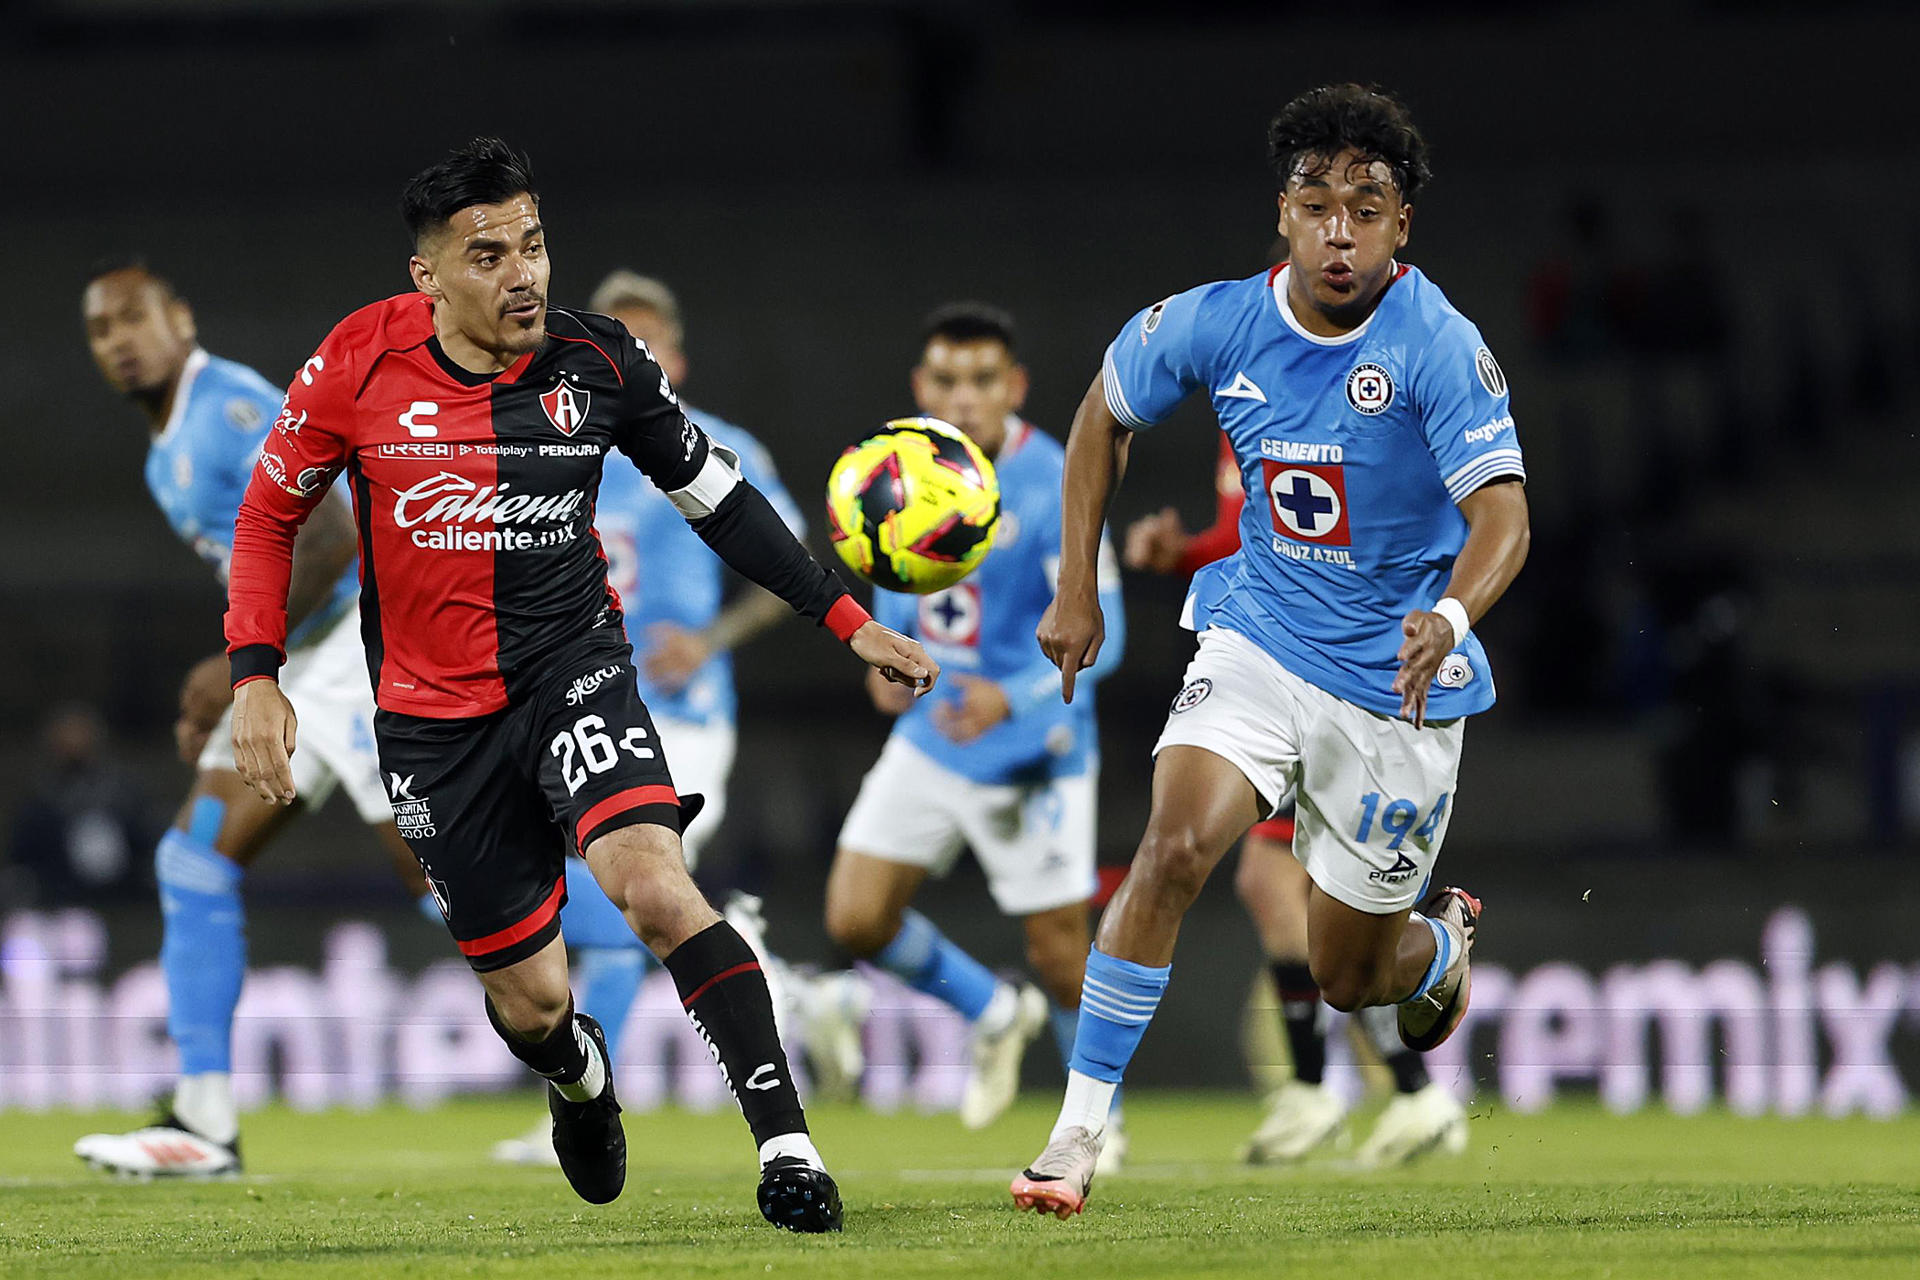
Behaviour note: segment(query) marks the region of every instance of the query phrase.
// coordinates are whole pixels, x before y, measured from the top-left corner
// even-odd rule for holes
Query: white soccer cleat
[[[1027,1046],[1048,1023],[1048,1001],[1036,986],[1028,985],[1019,990],[1012,1019],[1003,1029],[974,1032],[971,1043],[970,1064],[958,1115],[967,1129],[982,1129],[1001,1116],[1013,1102],[1018,1091],[1020,1067]]]
[[[164,1177],[207,1178],[235,1175],[242,1169],[237,1144],[218,1144],[183,1127],[170,1113],[154,1125],[123,1134],[90,1134],[75,1142],[74,1153],[93,1168],[122,1177],[144,1180]]]
[[[1347,1110],[1344,1100],[1327,1085],[1290,1080],[1268,1095],[1266,1116],[1247,1144],[1243,1158],[1252,1165],[1294,1162],[1344,1134]]]
[[[1073,1127],[1051,1139],[1039,1157],[1011,1181],[1010,1192],[1018,1208],[1034,1210],[1043,1216],[1050,1213],[1062,1220],[1082,1212],[1098,1167],[1104,1136],[1082,1127]]]
[[[863,1028],[871,1006],[871,986],[867,980],[854,971],[842,971],[800,981],[804,984],[797,1004],[801,1014],[802,1037],[815,1098],[830,1101],[855,1101],[865,1068]]]
[[[1467,1144],[1467,1115],[1464,1107],[1443,1083],[1432,1082],[1412,1094],[1396,1094],[1355,1156],[1358,1163],[1366,1168],[1382,1168],[1408,1163],[1429,1152],[1440,1151],[1453,1156],[1464,1152]]]
[[[1465,1016],[1470,1002],[1471,984],[1470,957],[1483,907],[1480,901],[1458,887],[1447,886],[1433,892],[1417,908],[1422,915],[1440,924],[1452,936],[1453,950],[1449,965],[1429,993],[1397,1005],[1399,1033],[1406,1047],[1422,1053],[1430,1052],[1451,1036]]]
[[[491,1151],[491,1159],[497,1163],[528,1167],[559,1168],[559,1160],[552,1143],[552,1120],[544,1115],[524,1136],[497,1141]]]

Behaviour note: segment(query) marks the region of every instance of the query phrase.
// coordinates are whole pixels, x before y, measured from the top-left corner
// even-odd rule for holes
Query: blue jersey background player
[[[1073,674],[1097,660],[1103,641],[1095,550],[1130,432],[1164,419],[1185,396],[1204,389],[1233,448],[1247,493],[1240,552],[1199,572],[1187,605],[1201,642],[1158,745],[1149,826],[1090,952],[1067,1096],[1046,1149],[1010,1186],[1017,1204],[1064,1217],[1083,1209],[1103,1140],[1109,1100],[1167,984],[1178,923],[1212,868],[1234,842],[1292,791],[1297,797],[1295,852],[1313,880],[1308,912],[1309,965],[1326,1001],[1342,1011],[1395,1003],[1403,1042],[1422,1052],[1445,1040],[1465,1012],[1478,902],[1453,887],[1422,897],[1450,817],[1464,718],[1494,702],[1486,655],[1469,628],[1499,598],[1524,561],[1528,526],[1521,461],[1504,376],[1476,330],[1421,273],[1395,261],[1409,234],[1413,198],[1428,175],[1424,141],[1398,102],[1383,94],[1347,84],[1313,91],[1286,105],[1269,130],[1289,263],[1247,279],[1202,286],[1145,309],[1119,333],[1078,414],[1067,447],[1060,593],[1038,635],[1072,692]]]
[[[231,1080],[231,1030],[246,963],[242,874],[291,814],[258,798],[235,771],[228,721],[232,702],[224,653],[198,664],[184,684],[176,736],[182,757],[199,767],[193,788],[155,854],[165,930],[160,960],[169,996],[168,1032],[179,1050],[181,1076],[169,1109],[157,1124],[125,1135],[91,1134],[76,1143],[76,1155],[105,1170],[142,1175],[203,1175],[238,1170],[238,1116]],[[237,510],[265,439],[281,413],[283,394],[253,370],[200,349],[191,309],[168,282],[137,262],[104,267],[87,283],[81,307],[91,350],[103,378],[142,409],[152,437],[144,470],[149,490],[176,533],[226,581]],[[372,702],[358,630],[354,527],[344,501],[315,513],[297,542],[289,602],[291,633],[284,684],[300,715],[301,749],[292,762],[304,804],[320,805],[336,784],[344,787],[364,821],[376,825],[404,879],[416,894],[426,894],[419,867],[394,828],[371,737]]]
[[[729,572],[666,497],[635,468],[609,466],[603,474],[593,519],[634,650],[640,688],[682,795],[700,794],[705,802],[698,818],[682,831],[682,848],[690,870],[695,867],[724,815],[737,738],[731,649],[794,614],[784,602],[750,583],[726,600]],[[579,1010],[599,1021],[617,1058],[625,1023],[652,957],[597,883],[583,858],[569,857],[562,931],[575,951],[580,983]],[[682,387],[688,370],[682,309],[672,290],[658,279],[619,269],[603,280],[592,296],[589,309],[619,319],[648,349],[676,388]],[[736,453],[742,476],[765,496],[796,536],[805,538],[805,520],[781,483],[768,452],[745,430],[681,400],[682,410],[718,444]],[[555,1164],[549,1123],[543,1118],[527,1135],[495,1143],[493,1157],[506,1163]],[[756,900],[735,894],[723,913],[766,962]],[[786,969],[767,963],[769,986],[783,988]],[[777,1010],[785,991],[774,990]]]
[[[1062,703],[1059,672],[1034,643],[1034,627],[1053,599],[1059,561],[1060,444],[1016,416],[1028,389],[1009,316],[991,307],[962,303],[939,310],[928,321],[912,389],[921,411],[958,425],[994,460],[1004,503],[992,553],[965,581],[927,597],[875,592],[875,618],[922,641],[948,674],[945,689],[916,703],[869,681],[877,707],[900,718],[845,821],[827,891],[827,928],[838,944],[952,1006],[973,1023],[972,1056],[961,1115],[971,1128],[991,1122],[1015,1096],[1020,1056],[1045,1021],[1050,997],[1063,1046],[1070,1046],[1088,935],[1087,904],[1095,888],[1095,796],[1099,749],[1091,701]],[[1001,911],[1023,921],[1027,959],[1046,993],[1001,982],[908,905],[929,873],[945,873],[964,846],[973,848]],[[1121,619],[1117,563],[1105,548],[1110,567],[1104,599],[1112,617]],[[1091,674],[1095,679],[1120,661],[1118,632]]]

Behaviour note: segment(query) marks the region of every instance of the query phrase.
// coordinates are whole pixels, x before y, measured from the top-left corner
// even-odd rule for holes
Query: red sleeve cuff
[[[821,623],[843,643],[849,642],[856,631],[871,619],[871,615],[850,595],[843,595],[829,608]]]

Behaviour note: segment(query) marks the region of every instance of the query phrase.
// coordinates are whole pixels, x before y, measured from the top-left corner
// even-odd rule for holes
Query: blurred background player
[[[1098,660],[1104,639],[1097,561],[1103,519],[1135,432],[1165,419],[1191,393],[1205,389],[1249,490],[1241,552],[1198,573],[1182,620],[1199,632],[1199,647],[1157,746],[1148,827],[1091,951],[1066,1098],[1044,1151],[1009,1184],[1017,1205],[1065,1217],[1082,1210],[1095,1173],[1110,1101],[1168,983],[1179,924],[1215,865],[1252,825],[1297,797],[1296,848],[1310,875],[1308,962],[1325,1000],[1342,1011],[1392,1004],[1405,1045],[1426,1051],[1446,1040],[1466,1012],[1479,903],[1457,887],[1426,891],[1450,816],[1465,720],[1495,701],[1485,650],[1470,629],[1502,595],[1525,560],[1529,530],[1522,461],[1504,375],[1475,328],[1419,270],[1398,263],[1418,190],[1429,174],[1424,140],[1398,101],[1354,84],[1315,89],[1284,106],[1268,130],[1288,262],[1243,279],[1205,284],[1146,307],[1116,336],[1078,411],[1066,450],[1060,590],[1038,634],[1072,696],[1074,674]]]
[[[1294,819],[1290,803],[1280,814],[1253,825],[1243,841],[1234,886],[1257,931],[1275,992],[1293,1075],[1269,1094],[1264,1119],[1247,1144],[1245,1158],[1256,1164],[1296,1161],[1339,1136],[1345,1128],[1347,1102],[1324,1081],[1329,1015],[1308,962],[1307,915],[1311,880],[1292,853]],[[1422,1056],[1400,1042],[1393,1008],[1375,1005],[1354,1015],[1372,1051],[1391,1075],[1395,1093],[1355,1158],[1369,1168],[1402,1163],[1436,1148],[1457,1155],[1466,1148],[1466,1110],[1449,1088],[1430,1079]],[[1245,495],[1230,439],[1222,435],[1216,477],[1215,521],[1203,531],[1188,532],[1172,506],[1135,521],[1127,530],[1122,557],[1126,568],[1189,577],[1208,564],[1238,552]]]
[[[413,894],[426,894],[425,878],[395,828],[376,758],[371,728],[373,708],[358,629],[355,531],[344,500],[325,503],[299,535],[290,590],[287,692],[298,708],[305,747],[294,763],[303,802],[292,808],[270,806],[239,778],[228,728],[232,701],[222,654],[196,665],[183,685],[176,737],[182,759],[199,766],[194,786],[157,848],[155,865],[165,925],[160,959],[169,997],[168,1031],[179,1051],[181,1075],[169,1107],[156,1124],[123,1135],[91,1134],[76,1142],[75,1154],[103,1170],[134,1175],[212,1175],[239,1170],[238,1115],[231,1083],[231,1033],[246,963],[242,874],[296,811],[320,805],[337,784],[344,786],[362,820],[374,825]],[[142,410],[152,438],[144,471],[150,492],[176,533],[227,581],[236,511],[284,397],[251,368],[213,356],[198,345],[192,309],[167,281],[136,260],[98,269],[83,291],[82,313],[93,358],[105,380]]]
[[[969,1128],[987,1125],[1012,1103],[1024,1049],[1051,1017],[1064,1056],[1070,1051],[1088,936],[1088,904],[1095,888],[1095,820],[1098,747],[1092,702],[1066,706],[1059,699],[1060,675],[1033,642],[1033,630],[1054,594],[1058,565],[1061,446],[1018,416],[1028,389],[1027,371],[1018,363],[1013,320],[996,307],[960,302],[929,316],[911,386],[919,410],[964,430],[995,463],[1003,500],[994,547],[980,567],[953,588],[923,596],[875,591],[875,618],[923,642],[949,675],[948,692],[922,701],[896,697],[883,681],[868,680],[879,710],[900,717],[843,826],[827,888],[827,928],[836,943],[958,1010],[972,1025],[970,1064],[960,1117]],[[979,859],[999,910],[1022,921],[1028,962],[1043,989],[1003,982],[908,905],[929,873],[949,870],[964,845]],[[1117,625],[1114,640],[1090,674],[1096,680],[1119,663],[1123,645]],[[1104,600],[1114,618],[1122,617],[1116,564]]]
[[[682,848],[690,871],[720,825],[736,746],[736,703],[730,650],[793,615],[779,598],[749,582],[723,607],[726,567],[689,526],[667,497],[633,468],[610,467],[603,473],[594,520],[634,650],[638,688],[671,761],[676,786],[706,798],[699,820],[682,832]],[[562,912],[562,930],[575,951],[582,1012],[599,1020],[617,1060],[623,1028],[652,957],[602,890],[581,857],[567,860],[568,903]],[[681,306],[666,283],[626,270],[611,273],[592,294],[590,310],[616,318],[644,344],[677,390],[688,371]],[[760,443],[742,428],[689,405],[683,396],[680,409],[715,441],[737,454],[741,473],[772,505],[797,538],[805,538],[805,523]],[[494,1158],[509,1163],[556,1164],[549,1125],[543,1119],[527,1136],[496,1143]],[[762,957],[770,985],[779,988],[781,970],[767,963],[755,898],[735,893],[723,913]],[[775,1008],[781,1010],[784,992],[774,990]]]

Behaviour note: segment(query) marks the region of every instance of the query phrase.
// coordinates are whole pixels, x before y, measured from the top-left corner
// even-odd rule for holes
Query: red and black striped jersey
[[[297,376],[263,450],[237,519],[226,631],[236,680],[275,673],[284,654],[285,607],[293,534],[335,478],[344,475],[351,489],[360,541],[362,630],[377,704],[386,710],[433,718],[471,717],[501,709],[537,677],[543,658],[597,627],[622,636],[618,596],[611,590],[592,518],[603,464],[616,449],[670,495],[681,492],[721,466],[704,433],[683,415],[671,386],[645,346],[609,317],[548,308],[546,342],[496,376],[473,375],[452,362],[438,344],[428,297],[410,293],[360,309],[338,325]],[[781,563],[740,564],[732,548],[715,545],[730,561],[845,637],[866,615],[787,535],[785,547],[753,547]],[[694,503],[688,519],[714,512]]]

